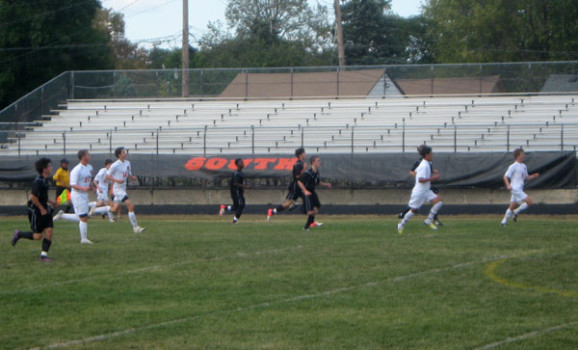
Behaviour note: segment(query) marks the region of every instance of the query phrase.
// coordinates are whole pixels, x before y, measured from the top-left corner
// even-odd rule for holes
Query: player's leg
[[[516,208],[517,204],[517,203],[512,195],[512,197],[513,201],[511,201],[505,213],[503,220],[501,221],[501,225],[504,226],[506,225],[508,220],[512,218],[514,214],[514,209]]]
[[[50,249],[52,243],[53,231],[53,227],[46,227],[44,231],[44,236],[42,242],[42,248],[40,258],[41,260],[45,261],[49,260],[48,256],[48,252]]]
[[[519,203],[521,203],[517,208],[513,210],[513,215],[512,219],[516,222],[517,221],[517,217],[521,212],[525,211],[528,207],[532,205],[533,203],[530,197],[528,196],[523,192],[522,191],[519,195]]]
[[[130,221],[133,228],[134,233],[141,233],[145,231],[146,229],[142,227],[139,226],[137,220],[136,215],[134,211],[135,207],[131,200],[126,195],[125,198],[123,202],[126,206],[128,210],[128,214],[129,220]]]
[[[405,226],[409,221],[417,212],[425,202],[426,198],[424,194],[418,193],[414,193],[413,190],[408,205],[410,209],[404,216],[400,223],[398,223],[397,230],[398,228],[398,233],[402,233]]]
[[[437,195],[432,191],[431,190],[428,194],[428,198],[427,199],[433,203],[433,205],[428,216],[424,222],[424,224],[428,226],[433,229],[437,229],[437,227],[434,222],[434,220],[437,215],[443,204],[441,195],[437,194]]]
[[[236,208],[235,215],[233,219],[233,223],[236,223],[240,218],[245,207],[245,199],[243,194],[239,194],[237,198],[236,205],[235,203]]]
[[[38,240],[41,238],[41,234],[34,235],[37,227],[37,215],[33,209],[28,208],[28,216],[30,224],[31,231],[21,231],[17,229],[14,232],[13,237],[11,243],[14,247],[20,239],[34,240]]]

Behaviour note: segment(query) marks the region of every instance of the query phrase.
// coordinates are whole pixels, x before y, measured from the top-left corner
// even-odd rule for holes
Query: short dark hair
[[[295,151],[295,153],[296,157],[300,157],[301,154],[305,153],[305,149],[302,147],[298,148]]]
[[[514,158],[518,158],[518,156],[522,153],[524,153],[524,149],[522,148],[518,148],[514,150],[513,153]]]
[[[105,166],[112,163],[114,162],[110,159],[106,159],[104,163]]]
[[[432,148],[426,145],[422,145],[420,153],[421,156],[424,157],[432,152]]]
[[[419,153],[421,156],[422,152],[422,151],[425,146],[423,143],[421,146],[420,144],[417,148],[418,155]]]
[[[38,173],[40,176],[43,172],[45,168],[46,169],[51,163],[51,159],[42,157],[44,158],[41,158],[35,162],[35,169]]]
[[[238,158],[236,159],[235,160],[235,165],[238,166],[239,166],[240,163],[244,161],[243,160],[242,158]]]
[[[316,160],[320,157],[316,155],[315,155],[310,158],[310,162],[312,165],[315,161]]]
[[[88,152],[88,150],[84,149],[80,150],[79,150],[77,154],[79,160],[83,158]]]
[[[117,147],[114,152],[115,155],[118,159],[120,154],[121,154],[122,150],[126,149],[125,148],[121,146],[122,147]]]

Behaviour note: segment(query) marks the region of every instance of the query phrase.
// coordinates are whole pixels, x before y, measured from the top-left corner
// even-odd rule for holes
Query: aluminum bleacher
[[[503,152],[521,146],[530,151],[573,150],[578,144],[578,107],[575,103],[576,96],[564,95],[535,95],[529,96],[445,97],[382,99],[296,100],[239,101],[139,100],[69,100],[50,115],[20,131],[9,134],[0,148],[0,154],[17,154],[70,153],[82,148],[90,149],[94,153],[109,153],[120,144],[134,153],[215,155],[219,154],[286,153],[304,144],[311,152],[327,153],[397,152],[414,150],[417,145],[425,143],[433,147],[438,152]]]

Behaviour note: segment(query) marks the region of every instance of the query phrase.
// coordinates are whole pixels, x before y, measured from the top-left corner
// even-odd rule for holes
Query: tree
[[[110,37],[109,33],[99,28],[95,23],[100,4],[99,0],[72,0],[26,1],[0,0],[0,109],[19,97],[57,75],[67,70],[96,69],[113,68],[113,59],[109,45]]]

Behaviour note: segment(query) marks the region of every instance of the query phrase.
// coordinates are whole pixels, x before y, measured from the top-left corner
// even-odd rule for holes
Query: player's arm
[[[53,180],[56,182],[60,182],[60,178],[62,174],[62,171],[60,167],[53,176]]]
[[[320,180],[319,185],[329,188],[332,188],[332,184],[328,182],[321,182]]]
[[[512,189],[510,182],[510,178],[506,175],[504,175],[503,179],[507,189],[510,190]]]
[[[31,194],[30,197],[29,197],[33,204],[39,209],[42,216],[47,215],[48,213],[47,208],[44,207],[40,202],[37,196],[33,194]]]
[[[116,179],[113,175],[116,168],[113,166],[117,163],[113,164],[107,172],[106,175],[106,179],[107,179],[113,183],[117,183],[121,184],[125,181],[121,179]]]
[[[535,173],[531,175],[530,174],[527,178],[526,176],[526,181],[528,181],[539,177],[540,175],[539,173]]]
[[[305,174],[302,175],[302,176],[297,179],[297,183],[299,187],[300,187],[302,191],[306,196],[310,196],[311,194],[311,192],[307,190],[305,185],[304,184],[304,180],[303,178],[308,176]]]
[[[433,175],[429,177],[425,178],[422,177],[418,178],[418,181],[421,183],[429,182],[433,181],[437,181],[439,178],[439,173],[437,170],[433,170]]]

